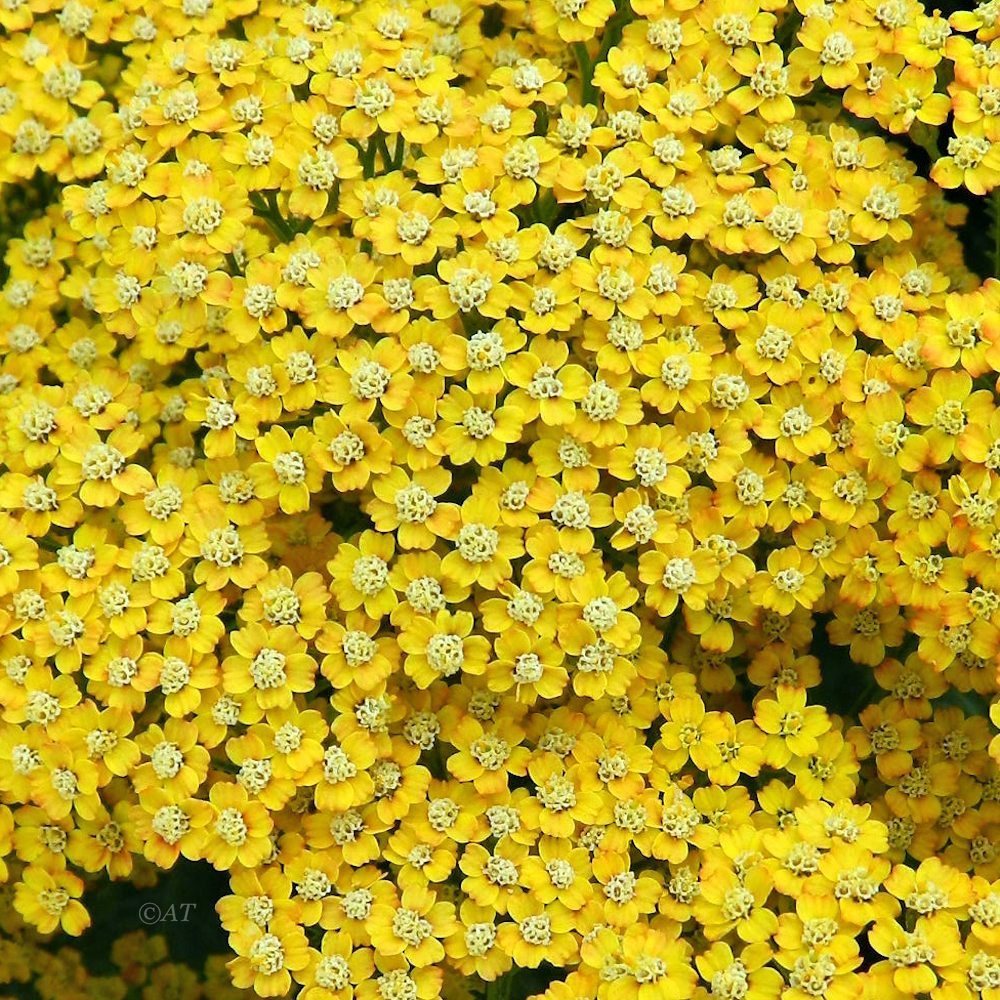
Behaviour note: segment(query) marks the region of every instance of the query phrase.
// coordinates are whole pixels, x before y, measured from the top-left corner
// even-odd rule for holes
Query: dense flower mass
[[[990,195],[999,249],[1000,1],[945,16],[910,0],[506,0],[489,7],[464,0],[3,0],[0,28],[0,985],[43,998],[294,996],[307,1000],[884,1000],[1000,998],[1000,738],[1000,576],[1000,282],[970,272],[958,234],[974,196]],[[150,886],[183,859],[227,874],[230,890],[215,907],[232,952],[196,969],[166,958],[162,939],[122,926],[105,976],[45,935],[84,935],[108,880]]]

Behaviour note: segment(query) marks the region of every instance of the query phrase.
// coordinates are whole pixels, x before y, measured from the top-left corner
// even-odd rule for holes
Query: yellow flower
[[[499,944],[513,959],[514,963],[523,968],[537,968],[546,957],[557,962],[561,965],[569,961],[577,951],[577,943],[570,931],[574,921],[570,912],[555,902],[547,907],[537,900],[525,895],[512,899],[509,913],[511,920],[500,925],[497,933]]]
[[[170,718],[162,728],[156,724],[137,736],[136,745],[149,760],[136,767],[132,773],[132,780],[139,793],[152,788],[161,789],[178,801],[192,797],[205,780],[209,766],[209,753],[199,742],[198,728],[190,721]]]
[[[135,454],[142,442],[141,436],[130,428],[123,426],[114,429],[105,439],[93,428],[80,428],[61,446],[56,465],[56,482],[80,484],[79,497],[84,504],[95,507],[111,507],[122,495],[131,496],[147,492],[155,485],[149,472],[137,464],[129,464],[128,459]]]
[[[231,869],[235,862],[251,868],[259,864],[271,854],[272,846],[269,836],[273,824],[266,807],[262,802],[250,800],[245,788],[239,783],[218,782],[212,786],[209,794],[214,816],[202,832],[201,855],[219,870]]]
[[[872,975],[875,982],[894,989],[904,996],[915,996],[934,989],[938,982],[938,971],[960,962],[962,952],[957,923],[947,918],[919,917],[912,931],[908,931],[895,922],[877,921],[872,929],[870,939],[873,948],[886,959],[873,967]]]
[[[286,995],[291,986],[291,971],[303,970],[309,963],[309,946],[303,929],[284,915],[280,915],[268,925],[267,931],[261,930],[243,935],[236,946],[237,957],[230,962],[229,967],[234,985],[242,989],[252,988],[259,996],[274,997]]]
[[[696,610],[704,607],[709,587],[718,577],[718,565],[714,557],[707,549],[695,548],[693,537],[687,532],[681,532],[668,548],[669,556],[658,550],[652,550],[641,554],[639,562],[639,579],[646,584],[645,599],[647,605],[653,608],[662,616],[669,615],[677,606],[680,601]]]
[[[182,853],[189,861],[199,858],[204,828],[212,820],[213,808],[209,802],[191,797],[175,802],[161,789],[155,787],[148,790],[141,802],[133,807],[131,819],[142,842],[142,856],[162,868],[171,868]]]
[[[374,963],[371,950],[364,948],[354,950],[349,935],[329,930],[323,936],[319,951],[310,948],[308,965],[294,971],[294,979],[304,985],[300,994],[304,1000],[346,1000],[352,988],[368,980],[374,972]]]
[[[262,461],[251,466],[248,473],[257,496],[265,500],[276,496],[281,510],[289,514],[298,513],[308,509],[310,495],[320,490],[324,477],[324,470],[319,457],[319,445],[315,435],[306,427],[297,427],[292,436],[281,426],[273,426],[267,433],[256,438],[255,447]]]
[[[398,602],[398,598],[389,581],[389,567],[395,547],[391,536],[381,536],[369,530],[361,535],[357,546],[347,544],[340,546],[334,559],[328,567],[335,585],[334,598],[343,611],[352,611],[363,606],[366,614],[378,618],[390,612]]]
[[[291,705],[295,693],[311,690],[316,669],[316,662],[306,651],[306,645],[290,625],[280,625],[275,628],[268,628],[258,623],[253,623],[231,633],[228,639],[235,653],[222,661],[223,687],[227,693],[238,695],[250,694],[251,702],[256,704],[259,716],[267,709]]]
[[[484,673],[491,650],[489,641],[483,637],[472,634],[474,623],[473,615],[465,611],[451,612],[442,610],[432,617],[426,616],[414,617],[399,636],[399,647],[406,655],[403,661],[403,668],[419,688],[427,688],[438,678],[449,678],[456,675],[473,676]]]
[[[78,898],[82,895],[84,884],[82,880],[59,866],[52,864],[46,866],[30,865],[23,871],[20,881],[15,885],[14,904],[17,911],[43,934],[60,929],[73,936],[80,936],[91,923],[90,916]]]
[[[786,615],[798,604],[808,608],[813,606],[823,591],[823,583],[816,571],[816,566],[812,556],[795,547],[773,551],[767,558],[767,569],[758,571],[750,583],[752,597],[762,606]]]
[[[763,698],[756,701],[754,716],[756,724],[769,736],[765,749],[767,760],[775,766],[783,766],[794,757],[803,757],[813,754],[819,746],[818,738],[829,729],[830,724],[825,712],[820,706],[807,706],[805,689],[782,687],[775,689],[775,699]]]

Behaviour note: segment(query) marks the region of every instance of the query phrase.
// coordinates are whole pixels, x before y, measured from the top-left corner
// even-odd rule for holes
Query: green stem
[[[620,42],[625,27],[633,18],[627,2],[619,2],[617,11],[605,26],[600,47],[595,59],[591,62],[585,42],[576,42],[572,46],[580,73],[582,85],[581,102],[585,104],[597,104],[597,92],[593,78],[596,67],[605,61],[610,50]]]
[[[551,192],[543,192],[536,200],[535,205],[537,220],[546,225],[549,229],[553,228],[552,222],[558,209],[558,204],[554,194]]]
[[[277,191],[269,190],[266,195],[268,205],[271,212],[286,228],[290,228],[281,213],[277,198]]]
[[[543,104],[539,102],[535,108],[536,121],[535,130],[536,134],[543,137],[548,134],[549,120],[548,108]]]
[[[592,79],[594,65],[590,60],[589,53],[584,42],[574,42],[572,48],[580,74],[581,86],[581,103],[586,104],[593,103],[594,91]]]
[[[609,22],[606,28],[601,47],[594,65],[600,64],[605,61],[609,52],[621,39],[624,28],[632,19],[630,10],[626,7],[616,14]]]
[[[393,159],[390,154],[386,135],[380,131],[376,132],[378,148],[382,158],[385,171],[389,171],[393,169]]]
[[[375,162],[378,145],[376,135],[372,135],[369,139],[361,158],[363,170],[363,175],[365,179],[370,179],[375,176]]]
[[[880,688],[875,679],[873,672],[868,671],[868,675],[860,686],[857,694],[851,704],[848,714],[852,717],[860,713],[867,705],[871,703],[873,697]]]
[[[509,1000],[512,994],[512,988],[516,973],[515,970],[511,970],[498,978],[488,983],[485,996],[487,1000]]]
[[[250,192],[250,200],[256,214],[266,222],[275,234],[283,241],[288,241],[293,238],[294,232],[286,220],[282,217],[277,205],[277,197],[275,192],[268,192],[267,200],[258,192]]]
[[[776,42],[785,52],[789,51],[792,42],[796,35],[798,29],[801,25],[803,20],[800,14],[796,10],[786,15],[779,25],[775,37]]]
[[[993,243],[993,265],[992,272],[994,277],[1000,277],[1000,188],[996,188],[990,195],[992,211]]]
[[[940,155],[938,148],[938,130],[920,121],[915,121],[911,127],[908,134],[909,139],[925,151],[932,165],[939,159]]]

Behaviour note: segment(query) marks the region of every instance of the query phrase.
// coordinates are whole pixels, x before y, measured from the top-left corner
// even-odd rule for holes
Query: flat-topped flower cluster
[[[8,0],[0,5],[0,860],[0,980],[53,999],[296,994],[304,1000],[776,1000],[1000,997],[1000,751],[989,720],[1000,652],[1000,283],[969,271],[958,234],[968,214],[947,189],[985,196],[1000,185],[1000,2],[945,17],[909,0],[596,0],[355,2],[276,0]],[[218,903],[235,990],[128,934],[115,945],[120,979],[93,976],[71,948],[48,954],[38,936],[89,927],[88,890],[111,878],[146,886],[183,858],[229,873],[231,892]]]

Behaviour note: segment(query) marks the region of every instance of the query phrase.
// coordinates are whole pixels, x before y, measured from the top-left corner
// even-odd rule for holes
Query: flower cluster
[[[165,997],[177,997],[186,1000],[244,1000],[255,995],[232,986],[222,956],[212,956],[196,971],[188,961],[170,960],[168,943],[163,935],[150,936],[142,931],[122,933],[112,941],[107,941],[101,959],[105,969],[97,976],[87,967],[86,958],[78,948],[67,945],[54,949],[48,941],[41,940],[19,921],[15,912],[4,907],[0,915],[0,929],[5,934],[0,942],[1,982],[13,985],[14,993],[2,992],[3,1000],[21,1000],[25,997],[38,997],[51,1000],[68,997],[107,1000],[160,1000]]]
[[[953,1000],[1000,996],[1000,743],[988,718],[1000,655],[1000,283],[969,271],[958,234],[968,212],[945,189],[981,196],[1000,185],[1000,1],[944,18],[912,0],[504,0],[491,8],[461,0],[161,0],[6,0],[0,7],[0,183],[5,207],[0,298],[0,790],[0,925],[10,934],[82,934],[91,923],[85,891],[108,879],[144,882],[182,858],[229,873],[230,893],[218,902],[235,990],[314,1000],[523,1000],[788,1000],[928,997]],[[64,1000],[117,993],[71,959],[0,944],[0,976]],[[150,942],[119,941],[122,981],[155,995],[226,996],[217,965],[186,976]]]

